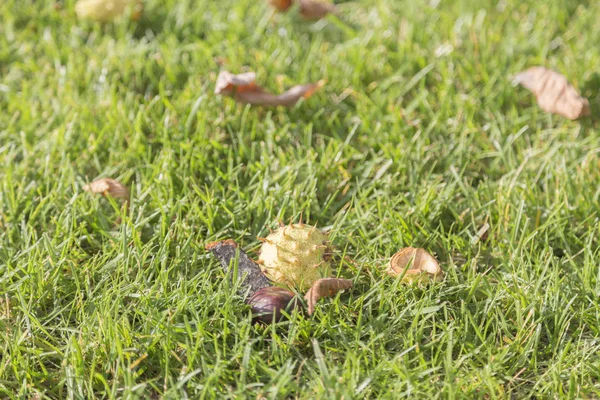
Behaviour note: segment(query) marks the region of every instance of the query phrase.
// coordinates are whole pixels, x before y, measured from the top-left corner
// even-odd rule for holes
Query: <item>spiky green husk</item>
[[[331,267],[329,260],[330,251],[327,240],[327,236],[322,232],[314,227],[301,224],[295,224],[284,226],[275,231],[263,240],[259,258],[259,263],[264,274],[273,281],[302,290],[309,288],[315,280],[329,276]]]

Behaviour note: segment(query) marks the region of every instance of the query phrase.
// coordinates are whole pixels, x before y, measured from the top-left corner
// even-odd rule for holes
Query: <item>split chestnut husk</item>
[[[270,324],[274,321],[279,322],[284,316],[282,312],[284,309],[289,315],[299,304],[294,293],[283,288],[273,286],[271,287],[265,287],[257,291],[249,298],[248,303],[251,307],[254,316],[254,320],[262,322],[266,324]]]
[[[205,248],[213,253],[216,258],[220,261],[223,268],[230,278],[233,278],[230,269],[233,265],[233,263],[238,257],[237,274],[237,279],[242,280],[240,294],[250,297],[257,291],[263,288],[272,286],[271,284],[261,271],[258,265],[238,246],[236,242],[230,239],[218,242],[214,242],[206,244]]]

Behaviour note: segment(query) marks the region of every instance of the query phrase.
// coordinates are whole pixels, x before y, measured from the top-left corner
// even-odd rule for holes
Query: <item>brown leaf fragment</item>
[[[290,107],[296,104],[301,98],[306,99],[310,97],[317,90],[324,84],[321,81],[313,84],[299,85],[295,86],[280,95],[275,95],[270,93],[260,92],[243,92],[237,93],[234,97],[236,101],[247,104],[265,106],[283,106]]]
[[[332,13],[334,14],[337,13],[337,9],[334,4],[324,2],[316,0],[299,0],[300,6],[300,12],[302,16],[306,19],[310,19],[315,20],[324,18],[327,14]]]
[[[443,278],[443,273],[436,259],[423,249],[419,248],[408,247],[402,249],[391,257],[387,273],[393,276],[402,276],[402,281],[408,283],[416,282],[423,283],[431,281],[441,281]]]
[[[110,22],[124,15],[129,11],[131,14],[131,19],[136,20],[140,18],[143,8],[143,4],[141,0],[80,0],[76,3],[75,8],[76,14],[81,18],[88,19],[100,22]]]
[[[302,98],[309,98],[316,91],[324,85],[324,81],[303,85],[298,85],[293,87],[280,95],[265,92],[263,88],[255,84],[255,73],[251,72],[236,75],[226,71],[222,71],[217,78],[215,90],[215,94],[220,94],[232,97],[238,102],[246,104],[261,106],[285,106],[290,107],[296,104]]]
[[[315,310],[315,306],[318,300],[325,297],[333,297],[337,292],[351,288],[353,285],[352,281],[348,279],[332,278],[323,278],[314,282],[311,287],[305,295],[308,305],[308,312],[311,316]]]
[[[233,94],[247,91],[251,92],[262,91],[262,88],[256,86],[255,81],[256,75],[254,72],[250,72],[239,74],[233,74],[227,71],[221,71],[218,76],[214,93],[231,96]]]
[[[280,12],[283,12],[288,10],[292,4],[292,0],[269,0],[269,3]]]
[[[120,199],[129,200],[129,190],[120,182],[116,180],[109,178],[102,178],[84,186],[83,189],[92,193],[96,194],[100,194],[104,196],[108,196],[112,197],[116,199]]]
[[[528,89],[536,96],[538,104],[544,111],[557,114],[573,120],[590,115],[590,110],[589,101],[580,95],[574,87],[570,85],[566,78],[561,74],[543,67],[533,67],[516,75],[513,80],[513,83],[521,85]]]

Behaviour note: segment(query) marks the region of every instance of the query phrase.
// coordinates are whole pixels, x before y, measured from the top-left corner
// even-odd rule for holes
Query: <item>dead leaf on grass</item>
[[[324,85],[324,81],[308,84],[295,86],[281,94],[277,95],[267,92],[255,83],[255,72],[249,72],[236,75],[226,71],[222,71],[217,78],[215,90],[215,94],[219,94],[229,96],[241,103],[262,106],[285,106],[290,107],[296,104],[302,98],[307,99],[316,91]]]
[[[292,0],[269,0],[269,3],[280,12],[283,12],[288,10],[292,4]]]
[[[102,178],[84,186],[83,189],[86,191],[96,194],[100,194],[104,196],[108,196],[112,197],[116,199],[120,199],[129,200],[129,189],[120,182],[116,180],[109,178]]]
[[[337,13],[337,7],[333,4],[318,0],[297,0],[300,7],[300,13],[303,18],[313,20],[323,19],[328,13]],[[269,3],[276,9],[281,12],[286,12],[291,6],[294,0],[269,0]]]
[[[556,72],[543,67],[533,67],[516,75],[513,81],[515,84],[519,84],[530,90],[537,98],[538,105],[545,111],[563,116],[569,119],[574,120],[590,115],[590,110],[589,101],[580,95],[574,87],[570,85],[566,78],[562,75]]]
[[[337,13],[337,9],[335,5],[331,3],[328,3],[316,0],[299,0],[300,6],[300,12],[302,16],[306,19],[311,19],[315,20],[324,18],[327,14],[331,13],[333,14]]]
[[[347,279],[333,278],[323,278],[314,282],[311,287],[305,295],[308,305],[308,312],[310,316],[314,312],[315,306],[318,300],[325,297],[333,297],[337,292],[351,288],[353,285],[352,281]]]
[[[88,19],[100,22],[109,22],[129,12],[131,13],[131,17],[134,21],[140,18],[143,8],[143,4],[141,0],[80,0],[76,3],[75,8],[76,14],[81,18]]]

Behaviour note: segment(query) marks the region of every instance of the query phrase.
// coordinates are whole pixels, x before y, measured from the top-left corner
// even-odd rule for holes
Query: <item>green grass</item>
[[[563,73],[590,100],[597,119],[600,103],[600,2],[553,0],[392,1],[370,0],[340,4],[342,23],[332,18],[312,24],[301,20],[296,9],[273,17],[265,0],[148,0],[144,17],[137,23],[120,22],[103,26],[76,20],[73,0],[2,0],[0,8],[0,398],[228,398],[599,398],[600,390],[600,137],[597,120],[574,122],[542,112],[529,92],[511,85],[510,76],[532,65],[544,65]],[[314,317],[294,315],[291,321],[270,327],[253,326],[249,311],[203,244],[232,237],[255,257],[259,241],[278,220],[296,220],[300,217],[329,230],[340,255],[352,257],[357,266],[340,266],[338,275],[356,280],[354,290],[320,302]],[[216,57],[231,71],[256,70],[259,82],[274,91],[325,78],[328,83],[317,95],[289,110],[244,107],[212,93],[219,68]],[[381,272],[391,254],[410,244],[434,252],[447,274],[444,282],[424,288],[403,286]],[[131,213],[123,216],[117,204],[82,191],[83,184],[99,177],[118,178],[132,189]],[[473,236],[487,222],[491,226],[488,240],[475,243]]]

